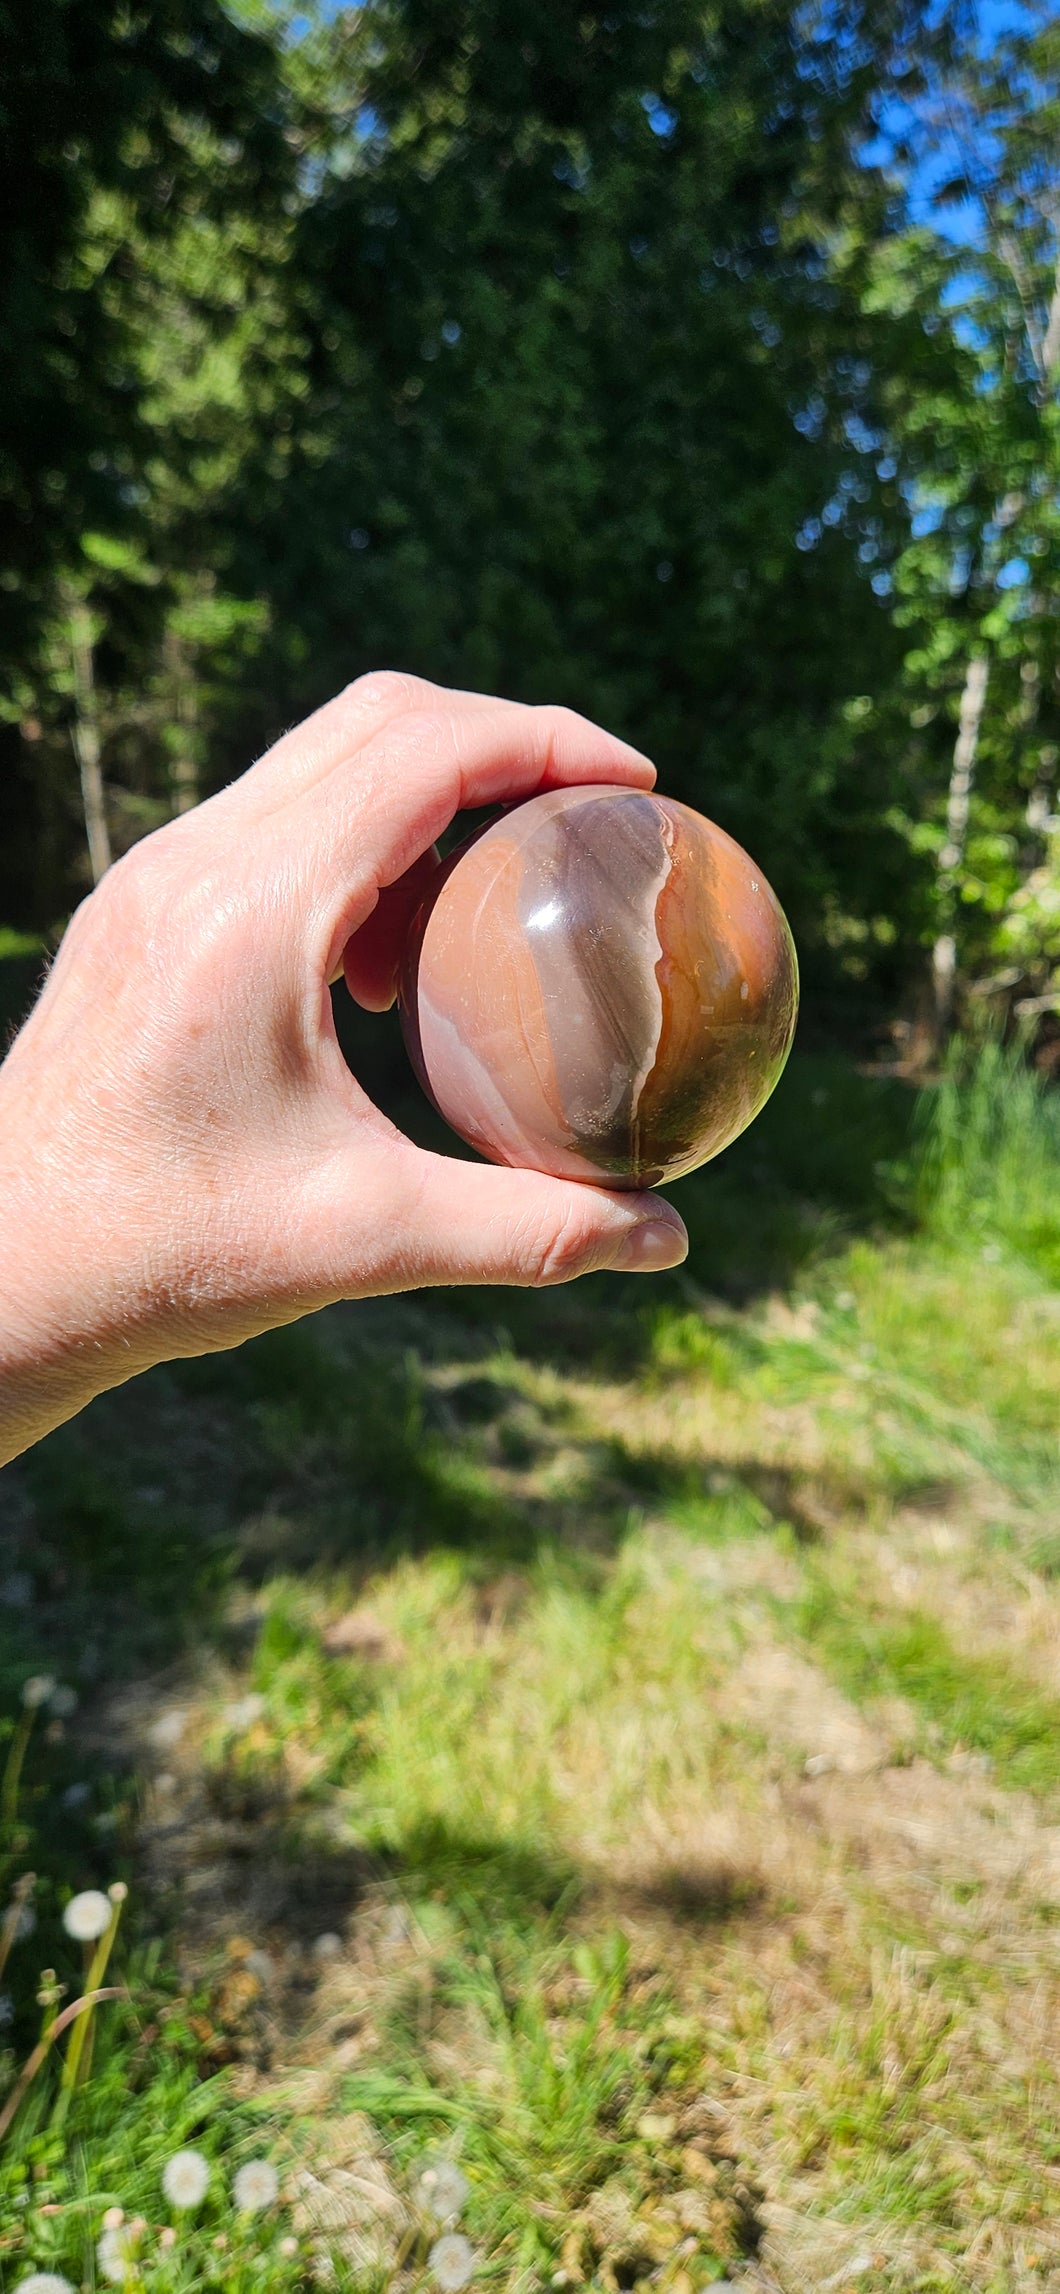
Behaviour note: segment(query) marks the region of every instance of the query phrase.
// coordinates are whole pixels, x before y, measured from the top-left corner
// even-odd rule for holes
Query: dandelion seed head
[[[233,2183],[233,2193],[237,2207],[243,2212],[254,2213],[272,2206],[277,2199],[279,2186],[276,2170],[268,2160],[250,2160],[237,2171]]]
[[[164,2250],[170,2250],[176,2244],[177,2232],[172,2226],[167,2225],[159,2232],[159,2245]]]
[[[326,1932],[316,1937],[312,1945],[313,1956],[319,1961],[324,1962],[334,1961],[342,1955],[342,1938],[335,1932]]]
[[[51,1675],[30,1676],[23,1684],[22,1693],[22,1704],[28,1710],[36,1710],[49,1701],[53,1694],[57,1685]]]
[[[279,2241],[279,2253],[287,2258],[295,2256],[298,2251],[298,2241],[296,2237],[288,2235]]]
[[[109,1885],[107,1892],[110,1902],[116,1906],[120,1906],[126,1901],[128,1894],[128,1887],[124,1882],[116,1881]]]
[[[105,2232],[119,2229],[124,2221],[124,2209],[116,2205],[108,2208],[103,2215],[101,2228]]]
[[[63,1719],[69,1718],[77,1709],[79,1700],[76,1691],[69,1685],[58,1683],[53,1686],[48,1702],[52,1713],[56,1718]]]
[[[446,2233],[433,2244],[428,2255],[428,2266],[443,2294],[458,2294],[470,2282],[476,2267],[477,2255],[469,2240],[462,2233]]]
[[[178,2209],[190,2209],[198,2206],[206,2194],[210,2177],[209,2164],[203,2154],[193,2149],[185,2149],[174,2154],[166,2164],[162,2177],[163,2192],[172,2206]]]
[[[54,2272],[34,2272],[18,2283],[17,2294],[75,2294],[75,2289],[66,2277]]]
[[[425,2209],[440,2222],[454,2221],[459,2216],[467,2201],[470,2185],[460,2169],[453,2161],[441,2160],[425,2169],[420,2178],[420,2188]]]
[[[125,2226],[104,2232],[97,2244],[97,2261],[100,2273],[110,2284],[121,2284],[132,2278],[136,2271],[135,2242]]]
[[[75,1940],[85,1942],[97,1941],[106,1931],[111,1919],[111,1904],[108,1896],[99,1890],[85,1890],[70,1899],[62,1915],[64,1930]]]

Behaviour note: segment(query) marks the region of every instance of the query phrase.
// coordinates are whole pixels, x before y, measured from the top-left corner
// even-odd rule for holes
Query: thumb
[[[653,1272],[676,1266],[687,1256],[688,1238],[683,1222],[670,1205],[652,1194],[617,1192],[528,1172],[463,1162],[411,1149],[402,1207],[396,1205],[390,1240],[395,1261],[393,1288],[454,1284],[553,1285],[593,1271]]]

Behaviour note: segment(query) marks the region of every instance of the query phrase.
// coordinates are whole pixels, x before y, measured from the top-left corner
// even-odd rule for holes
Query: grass
[[[873,1616],[852,1584],[844,1597],[824,1578],[809,1588],[796,1610],[797,1625],[811,1647],[847,1694],[863,1704],[889,1698],[906,1698],[924,1727],[919,1741],[926,1753],[970,1749],[979,1752],[1002,1784],[1053,1798],[1060,1790],[1060,1702],[1041,1693],[1004,1656],[976,1657],[957,1647],[936,1615],[918,1609],[899,1616]]]
[[[1060,1308],[1054,1253],[1054,1109],[991,1053],[969,1078],[955,1070],[922,1113],[900,1088],[806,1057],[743,1147],[681,1190],[694,1242],[688,1267],[652,1285],[601,1279],[540,1299],[471,1291],[342,1310],[211,1363],[175,1366],[102,1401],[0,1479],[0,1699],[14,1729],[28,1673],[76,1682],[78,1713],[34,1725],[6,1843],[8,1877],[35,1869],[38,1926],[9,1959],[8,2081],[38,2037],[42,1967],[72,1988],[83,1969],[60,1920],[69,1893],[123,1879],[131,1889],[111,1969],[127,1996],[96,2011],[89,2076],[57,2131],[58,2053],[39,2073],[0,2153],[0,2286],[16,2288],[32,2265],[91,2287],[106,2208],[143,2221],[133,2285],[169,2290],[434,2287],[425,2167],[458,2162],[476,2284],[697,2294],[723,2275],[755,2289],[1040,2290],[1060,2282],[1059,1884],[1057,1879]],[[203,2206],[173,2215],[160,2189],[166,2158],[189,2143],[211,2164]],[[277,2167],[278,2202],[254,2217],[233,2206],[235,2168],[263,2154]]]

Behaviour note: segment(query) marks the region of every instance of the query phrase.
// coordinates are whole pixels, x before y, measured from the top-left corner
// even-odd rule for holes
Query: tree
[[[333,124],[316,155],[320,183],[300,214],[295,265],[313,345],[305,407],[281,454],[272,438],[250,460],[242,526],[269,575],[269,604],[297,707],[373,660],[395,659],[454,682],[564,699],[620,727],[655,753],[670,785],[708,806],[754,846],[792,904],[804,940],[831,930],[845,962],[860,960],[843,918],[868,931],[902,903],[903,846],[888,825],[887,755],[867,775],[860,700],[894,677],[901,653],[871,577],[905,538],[905,507],[884,456],[883,388],[915,322],[870,301],[869,251],[892,231],[891,194],[859,146],[923,22],[916,8],[846,9],[806,39],[807,16],[781,0],[742,0],[721,10],[670,0],[646,10],[625,0],[568,13],[534,0],[376,0],[316,34]]]
[[[108,580],[109,625],[95,629],[85,584],[83,536],[95,535],[131,564],[167,557],[159,530],[159,499],[146,467],[158,439],[152,428],[146,349],[156,330],[144,289],[165,267],[167,249],[212,225],[230,235],[229,271],[239,271],[240,221],[249,216],[261,232],[289,194],[295,161],[286,137],[282,79],[275,47],[262,34],[237,26],[218,0],[8,0],[0,10],[0,289],[5,351],[5,387],[0,415],[0,514],[4,527],[0,614],[0,724],[6,723],[9,886],[32,887],[38,854],[52,856],[33,897],[48,915],[66,892],[66,794],[50,763],[73,731],[93,820],[94,868],[102,866],[108,834],[101,780],[103,725],[114,713],[103,686],[116,671],[142,682],[151,615]],[[76,631],[77,676],[62,673],[55,632],[63,622]],[[176,434],[168,437],[163,462],[180,462]],[[7,890],[8,913],[20,894]]]
[[[1022,27],[964,47],[956,67],[925,88],[914,123],[936,164],[935,208],[943,224],[956,211],[956,238],[937,238],[925,268],[921,232],[919,296],[943,316],[954,348],[953,385],[927,396],[896,389],[892,418],[908,474],[913,520],[911,539],[895,570],[898,619],[913,637],[905,668],[905,687],[921,749],[921,801],[909,819],[911,840],[935,856],[936,894],[931,929],[935,1039],[950,1025],[958,966],[981,974],[1019,948],[1033,987],[1042,988],[1047,944],[1034,954],[1030,918],[1039,913],[1060,722],[1056,609],[1060,586],[1060,28],[1052,13],[1026,11]],[[941,742],[950,740],[948,787],[939,772]],[[1023,890],[1029,877],[1040,886],[1033,900]]]

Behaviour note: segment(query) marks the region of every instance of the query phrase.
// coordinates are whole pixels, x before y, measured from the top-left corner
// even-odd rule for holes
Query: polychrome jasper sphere
[[[616,1187],[649,1187],[686,1173],[719,1153],[748,1126],[775,1086],[789,1053],[797,1013],[798,975],[792,936],[772,890],[747,854],[719,827],[671,798],[617,787],[579,786],[541,794],[498,818],[448,859],[413,923],[398,994],[405,1040],[421,1082],[440,1113],[462,1138],[492,1161]]]

